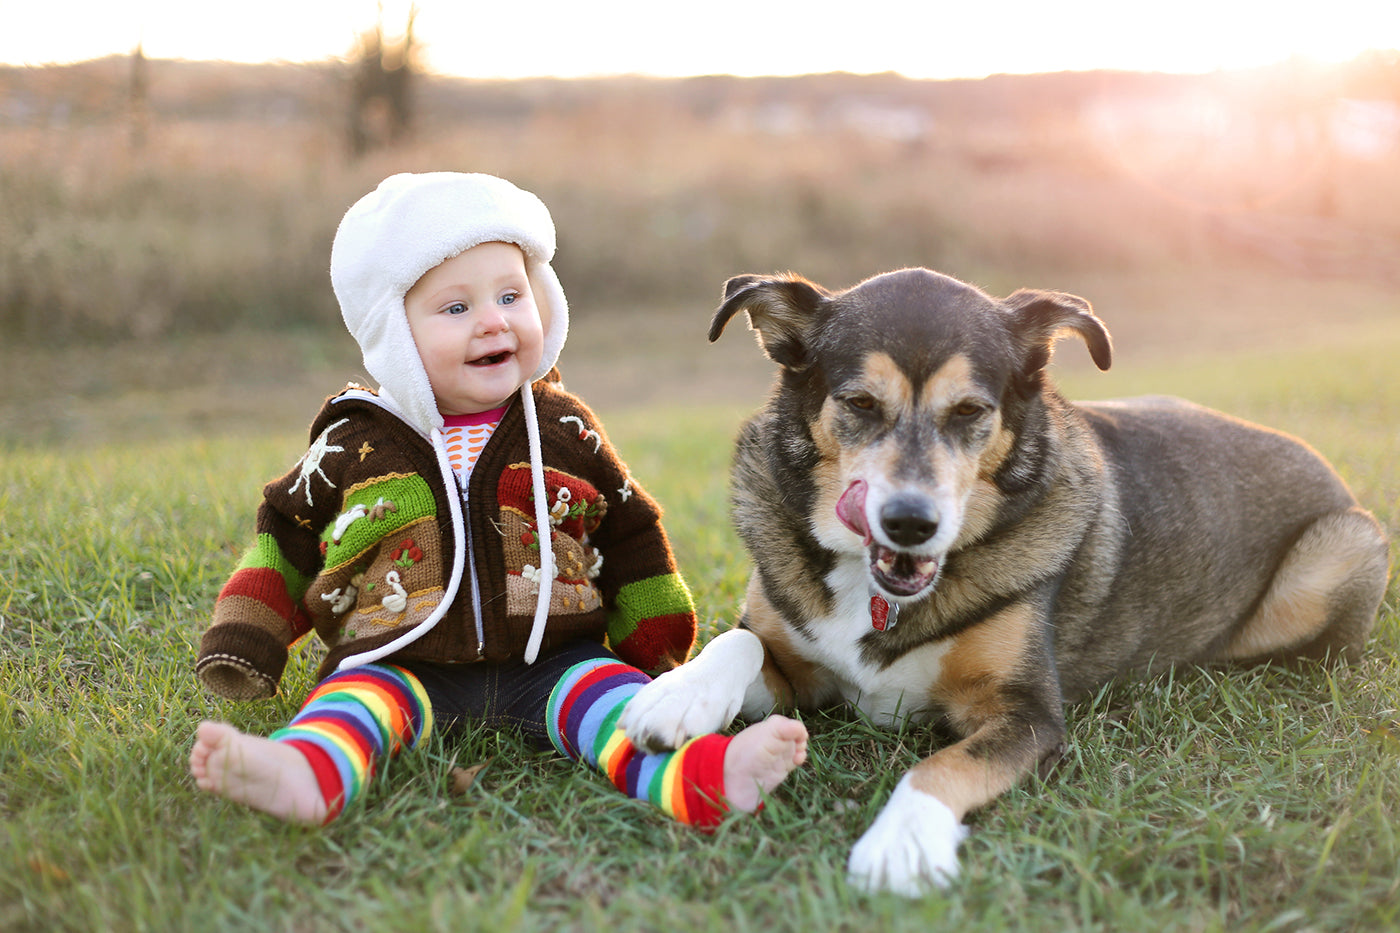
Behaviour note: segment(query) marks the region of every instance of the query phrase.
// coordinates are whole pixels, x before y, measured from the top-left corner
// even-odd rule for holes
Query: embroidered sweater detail
[[[318,675],[382,657],[460,663],[484,659],[497,663],[522,661],[542,591],[548,599],[545,648],[577,639],[607,640],[624,661],[656,673],[683,662],[696,637],[693,603],[675,565],[656,503],[634,483],[589,408],[551,380],[532,387],[541,433],[548,528],[538,528],[522,405],[511,405],[478,456],[465,496],[452,480],[443,452],[368,391],[356,389],[329,400],[311,427],[312,446],[287,475],[266,485],[256,524],[257,539],[221,593],[197,663],[200,679],[214,692],[239,700],[275,694],[291,644],[312,629],[329,649]],[[555,575],[541,580],[540,540],[552,541]]]

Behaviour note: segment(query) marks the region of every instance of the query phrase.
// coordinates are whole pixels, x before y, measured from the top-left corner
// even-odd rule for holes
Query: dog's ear
[[[751,327],[756,331],[760,345],[767,356],[785,368],[796,371],[807,368],[809,357],[806,335],[819,306],[830,294],[827,290],[793,273],[778,276],[766,277],[743,275],[730,278],[724,285],[724,300],[712,319],[708,335],[710,342],[717,340],[730,320],[741,311],[747,312]]]
[[[1103,322],[1093,314],[1091,304],[1085,299],[1065,293],[1041,290],[1021,289],[1002,301],[1015,320],[1012,329],[1021,350],[1021,372],[1030,390],[1038,389],[1043,371],[1050,361],[1054,341],[1066,331],[1076,333],[1085,341],[1094,362],[1101,371],[1109,369],[1112,358],[1111,338]]]

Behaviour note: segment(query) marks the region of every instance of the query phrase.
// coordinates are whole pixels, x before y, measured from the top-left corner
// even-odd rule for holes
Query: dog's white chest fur
[[[794,639],[794,647],[807,658],[830,671],[838,683],[843,699],[859,709],[878,725],[888,726],[907,719],[917,722],[931,718],[937,711],[932,701],[932,688],[939,676],[941,660],[948,647],[944,642],[929,643],[912,650],[886,668],[861,659],[860,641],[868,635],[883,636],[874,630],[871,619],[868,578],[861,560],[843,560],[826,578],[835,595],[832,612],[828,616],[811,620],[806,629],[810,637]]]

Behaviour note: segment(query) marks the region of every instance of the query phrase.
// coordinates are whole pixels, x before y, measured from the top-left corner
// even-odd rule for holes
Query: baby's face
[[[544,326],[525,271],[524,254],[514,243],[490,242],[477,245],[427,271],[404,297],[410,330],[442,415],[471,414],[503,406],[534,373],[542,361]]]

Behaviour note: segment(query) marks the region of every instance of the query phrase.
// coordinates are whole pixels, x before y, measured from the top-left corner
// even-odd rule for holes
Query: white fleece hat
[[[496,241],[513,243],[521,248],[536,305],[547,320],[541,365],[530,379],[542,378],[555,364],[568,334],[568,308],[564,293],[550,263],[556,250],[555,228],[548,210],[538,197],[499,177],[475,173],[435,172],[389,176],[349,209],[339,225],[332,248],[330,270],[333,288],[348,329],[361,348],[366,369],[380,385],[381,393],[425,434],[444,424],[409,328],[403,300],[408,290],[430,269],[478,244]]]

